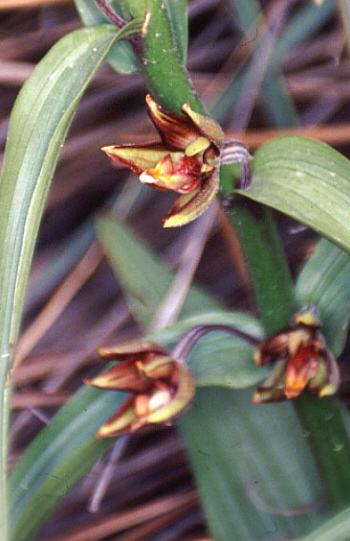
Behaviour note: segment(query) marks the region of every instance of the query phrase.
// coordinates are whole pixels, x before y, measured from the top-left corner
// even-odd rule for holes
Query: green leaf
[[[252,183],[246,190],[239,192],[247,197],[276,209],[309,226],[345,250],[350,251],[350,161],[326,144],[303,137],[292,136],[277,139],[262,146],[255,155],[253,163]]]
[[[209,310],[203,306],[199,313],[195,308],[194,314],[181,319],[174,324],[153,332],[147,332],[147,338],[161,343],[167,347],[173,347],[180,336],[196,326],[203,325],[226,325],[235,327],[239,331],[245,332],[253,338],[258,340],[262,338],[262,328],[260,323],[253,317],[244,313],[229,311],[223,309]],[[189,295],[192,295],[192,285]],[[210,297],[208,297],[208,305],[210,302]],[[236,337],[232,337],[236,340]]]
[[[301,427],[290,403],[253,406],[250,402],[252,393],[245,391],[232,391],[221,389],[202,389],[197,392],[193,407],[179,422],[187,447],[212,535],[216,541],[241,540],[263,541],[275,538],[276,532],[279,539],[294,539],[312,530],[324,516],[324,508],[321,503],[324,496],[323,488],[310,451],[307,438]]]
[[[267,377],[270,367],[257,367],[253,361],[253,346],[240,336],[233,335],[225,331],[216,331],[210,332],[201,338],[192,350],[188,360],[188,365],[195,376],[197,387],[217,386],[238,389],[246,388],[257,384]],[[213,325],[225,325],[247,334],[256,340],[260,340],[263,334],[261,326],[257,320],[243,313],[221,311],[203,313],[181,320],[174,325],[153,333],[147,334],[147,338],[162,344],[167,347],[174,346],[179,337],[197,326]]]
[[[32,73],[19,94],[11,116],[0,187],[0,297],[1,307],[0,320],[1,338],[0,353],[2,361],[0,365],[1,396],[0,423],[2,428],[1,465],[6,461],[6,382],[9,357],[17,338],[27,280],[38,229],[46,197],[60,151],[82,94],[88,83],[118,34],[111,26],[100,26],[93,29],[81,29],[67,36],[54,46]],[[6,493],[4,477],[4,469],[0,474],[0,537],[6,541]]]
[[[104,392],[84,386],[70,402],[57,413],[53,419],[40,433],[26,450],[10,477],[10,500],[11,522],[13,527],[11,539],[15,541],[26,541],[32,539],[37,532],[58,505],[81,478],[87,474],[99,457],[109,449],[114,440],[97,440],[94,436],[98,429],[117,408],[121,404],[125,397],[124,393]]]
[[[296,283],[296,292],[300,304],[315,304],[319,310],[323,325],[322,329],[328,345],[337,358],[342,352],[348,331],[350,318],[350,256],[325,239],[321,239],[315,251],[303,268]]]
[[[232,336],[225,332],[220,332],[216,331],[207,335],[200,340],[193,350],[188,360],[188,364],[195,376],[197,387],[206,387],[213,386],[224,387],[234,389],[241,389],[253,386],[259,383],[267,377],[270,370],[269,367],[259,367],[254,364],[253,357],[253,347],[242,339]]]
[[[324,524],[320,527],[315,530],[309,535],[303,538],[303,541],[348,541],[349,537],[350,525],[350,509],[346,509],[329,520]]]
[[[173,279],[173,275],[131,232],[127,227],[110,218],[104,218],[97,221],[97,234],[116,274],[130,303],[136,318],[144,325],[150,322],[156,313],[159,304],[168,291]],[[218,303],[208,295],[204,293],[196,287],[192,287],[183,309],[182,316],[184,317],[203,310],[218,307]]]
[[[139,66],[135,55],[129,42],[124,40],[113,45],[106,58],[113,69],[119,73],[128,74],[139,71]],[[76,8],[83,23],[87,26],[98,25],[106,23],[115,28],[94,2],[90,0],[74,0]]]

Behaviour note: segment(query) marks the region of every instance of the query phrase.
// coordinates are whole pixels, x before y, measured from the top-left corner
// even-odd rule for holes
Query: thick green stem
[[[125,12],[130,12],[133,17],[142,17],[145,21],[139,48],[135,50],[144,76],[148,87],[154,99],[166,109],[172,112],[181,112],[181,105],[186,102],[190,103],[191,107],[199,113],[205,113],[205,110],[196,93],[188,76],[186,68],[181,61],[179,52],[171,28],[165,3],[160,0],[120,0]]]
[[[238,233],[245,256],[259,314],[267,334],[277,331],[288,325],[290,317],[297,307],[294,295],[294,290],[286,258],[275,223],[269,210],[257,204],[236,199],[234,209],[229,212],[232,223]],[[201,113],[205,111],[196,94],[180,59],[164,5],[161,0],[122,0],[122,4],[134,16],[147,16],[140,48],[138,52],[140,65],[148,87],[157,101],[169,111],[179,112],[182,104],[188,101],[194,110]],[[344,426],[338,401],[329,398],[320,400],[305,394],[295,404],[300,419],[307,433],[328,492],[330,500],[337,509],[350,502],[350,478],[348,471],[350,460],[350,445]]]
[[[284,251],[271,212],[266,208],[258,204],[251,205],[246,199],[238,200],[234,203],[234,207],[229,213],[231,222],[238,234],[244,254],[254,294],[255,301],[260,318],[267,334],[275,333],[288,325],[291,315],[296,309],[296,304],[294,296],[294,291]]]

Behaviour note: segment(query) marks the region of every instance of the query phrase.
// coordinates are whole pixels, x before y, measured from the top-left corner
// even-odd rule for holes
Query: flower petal
[[[320,328],[322,325],[319,313],[316,307],[312,305],[306,305],[293,315],[291,322],[291,326],[293,327],[301,325],[316,329]]]
[[[319,352],[319,366],[316,375],[309,381],[309,389],[313,392],[317,392],[320,398],[334,394],[339,387],[340,381],[340,376],[338,364],[334,357],[329,350],[325,349]]]
[[[106,146],[101,149],[110,157],[115,164],[127,167],[137,174],[140,175],[145,170],[153,167],[166,156],[170,152],[164,146],[155,142],[142,145],[118,145]]]
[[[99,355],[107,359],[120,359],[125,360],[129,357],[139,357],[147,353],[160,354],[166,355],[168,352],[167,350],[158,344],[148,341],[135,341],[127,343],[121,344],[110,347],[100,347],[98,351]]]
[[[143,392],[148,390],[151,385],[147,378],[142,378],[133,358],[131,358],[108,369],[92,379],[84,379],[84,383],[99,388],[106,389],[123,390],[137,392]]]
[[[217,193],[219,185],[219,178],[218,171],[214,170],[208,177],[203,179],[201,185],[195,190],[188,194],[183,195],[175,202],[168,215],[163,221],[163,226],[164,228],[181,226],[192,221],[201,215],[210,205],[213,201]]]
[[[173,358],[168,355],[164,355],[162,356],[158,356],[146,363],[142,363],[139,367],[139,371],[146,377],[153,380],[159,379],[170,378],[173,373],[177,363]]]
[[[146,367],[150,366],[149,370],[152,374],[152,366],[156,372],[157,364],[166,363],[169,359],[167,350],[161,346],[152,342],[146,341],[140,341],[123,344],[109,348],[99,348],[99,355],[105,359],[112,359],[119,362],[115,366],[111,367],[94,378],[90,379],[85,379],[84,383],[100,388],[107,389],[124,390],[136,392],[144,392],[149,390],[152,384],[147,373]],[[169,368],[166,375],[169,376]],[[163,373],[166,371],[163,367]]]
[[[186,116],[167,112],[147,94],[146,101],[151,119],[160,135],[164,146],[175,149],[183,150],[190,144],[200,135],[195,124]]]
[[[95,437],[99,438],[115,437],[124,433],[132,431],[133,424],[138,421],[134,406],[134,397],[131,396],[128,400],[125,401],[122,405],[110,419],[105,423],[101,427],[97,433]]]
[[[210,140],[212,142],[219,148],[223,146],[225,138],[224,133],[220,126],[216,121],[209,117],[199,114],[192,110],[189,104],[185,103],[182,107],[182,110],[193,123],[196,126],[199,133]]]
[[[256,365],[261,366],[278,358],[284,357],[287,353],[288,339],[289,339],[290,331],[283,332],[277,333],[265,339],[255,348],[254,355],[254,360]]]
[[[256,405],[264,403],[276,402],[280,402],[285,400],[285,396],[283,390],[283,389],[278,388],[266,389],[262,388],[262,389],[259,388],[254,394],[252,398],[252,404]]]

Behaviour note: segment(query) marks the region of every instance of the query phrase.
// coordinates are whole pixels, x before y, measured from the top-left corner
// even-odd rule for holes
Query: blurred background
[[[105,62],[98,71],[82,100],[61,156],[49,196],[42,224],[29,283],[22,332],[18,348],[19,365],[14,375],[11,467],[42,427],[82,384],[82,378],[94,374],[100,365],[96,353],[98,346],[124,341],[139,335],[140,331],[121,292],[119,284],[95,236],[95,218],[107,213],[123,221],[175,271],[184,275],[180,296],[184,296],[192,278],[225,306],[254,312],[247,274],[236,237],[227,224],[224,210],[214,208],[196,223],[177,230],[162,230],[161,220],[175,199],[172,195],[140,186],[135,175],[113,168],[99,147],[118,142],[132,142],[156,137],[155,131],[146,113],[144,97],[147,91],[140,73],[118,74]],[[297,133],[324,140],[350,158],[349,71],[350,22],[348,1],[274,0],[194,0],[189,2],[189,43],[188,68],[201,99],[226,131],[227,137],[237,137],[245,141],[252,153],[260,144],[285,133]],[[38,541],[84,541],[88,539],[108,541],[202,541],[209,539],[184,448],[175,428],[157,428],[152,434],[134,435],[120,455],[118,448],[96,465],[86,479],[69,495],[60,509],[37,537]],[[3,155],[10,113],[18,91],[37,63],[58,39],[82,25],[73,2],[66,0],[1,0],[0,5],[0,163]],[[276,214],[293,275],[311,252],[317,239],[315,234],[286,217]],[[342,365],[344,382],[340,393],[347,399],[349,377]],[[106,487],[100,487],[103,475],[107,479]],[[168,302],[175,304],[180,301],[176,297]]]

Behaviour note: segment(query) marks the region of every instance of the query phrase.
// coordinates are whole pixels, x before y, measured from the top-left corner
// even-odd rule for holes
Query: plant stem
[[[226,332],[240,338],[253,346],[257,346],[260,341],[256,338],[230,325],[218,324],[210,324],[206,325],[198,325],[192,328],[181,337],[170,354],[178,361],[185,364],[188,356],[193,348],[200,339],[209,332],[218,331]]]
[[[296,309],[296,302],[294,296],[294,291],[286,259],[276,226],[270,211],[261,205],[251,204],[244,200],[237,199],[233,208],[229,213],[230,220],[237,233],[241,243],[251,281],[258,313],[267,334],[271,334],[280,330],[288,325],[291,316]]]
[[[205,115],[205,110],[196,93],[189,78],[185,67],[180,60],[176,46],[176,42],[173,36],[165,5],[161,0],[121,0],[120,4],[135,17],[142,17],[146,22],[142,34],[142,40],[139,48],[134,51],[137,56],[147,85],[154,99],[168,111],[180,113],[182,104],[188,102],[194,110]]]

